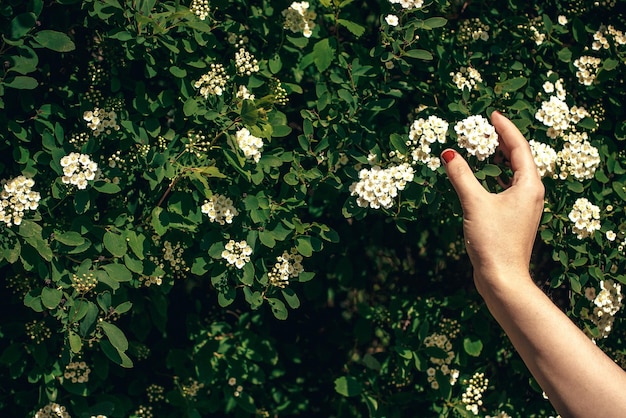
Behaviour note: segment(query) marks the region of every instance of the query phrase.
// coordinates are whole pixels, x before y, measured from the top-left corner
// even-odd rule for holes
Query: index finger
[[[500,147],[505,155],[510,161],[513,172],[532,173],[536,176],[538,176],[537,168],[528,142],[515,125],[507,118],[495,110],[491,115],[491,119],[492,123],[500,137]]]

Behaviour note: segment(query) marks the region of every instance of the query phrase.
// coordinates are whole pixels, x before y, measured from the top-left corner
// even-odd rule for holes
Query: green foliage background
[[[503,110],[529,138],[560,147],[534,115],[544,99],[542,84],[562,77],[569,103],[594,111],[576,125],[599,151],[601,163],[592,180],[546,178],[546,206],[532,267],[538,284],[592,336],[598,334],[584,289],[599,290],[602,279],[625,283],[624,256],[626,182],[624,60],[626,48],[611,37],[608,49],[590,50],[593,34],[604,24],[626,31],[620,1],[432,1],[415,10],[385,1],[318,0],[309,2],[316,15],[311,37],[283,28],[288,1],[209,1],[210,15],[203,21],[179,0],[4,0],[0,2],[0,178],[31,177],[41,197],[37,210],[26,212],[20,225],[0,225],[0,286],[3,301],[0,328],[0,410],[3,416],[31,416],[51,402],[64,406],[72,417],[326,416],[331,417],[474,416],[461,400],[465,380],[480,371],[490,380],[479,415],[544,416],[555,414],[474,290],[469,262],[464,254],[459,203],[443,171],[416,164],[415,176],[390,209],[359,208],[349,189],[374,155],[384,168],[405,152],[410,125],[415,118],[436,115],[452,123],[470,116]],[[98,177],[81,190],[63,183],[60,159],[71,152],[87,154],[100,166]],[[602,228],[587,239],[576,238],[567,215],[577,197],[585,197],[600,207]],[[277,257],[292,250],[303,257],[304,270],[285,287],[273,286],[268,277]],[[231,198],[239,214],[228,224],[211,223],[200,207],[216,193]],[[194,84],[213,64],[222,64],[230,77],[222,95],[201,96]],[[456,385],[438,368],[433,385],[426,371],[450,352],[424,343],[433,334],[446,335],[455,354],[448,368],[460,371]],[[119,129],[95,136],[82,116],[96,108],[116,112]],[[610,336],[597,341],[617,361],[623,361],[626,325],[618,313]],[[235,142],[235,132],[244,127],[265,142],[259,163],[246,158]],[[230,240],[245,240],[252,249],[251,261],[238,270],[220,256]],[[589,54],[602,59],[594,84],[584,87],[576,78],[575,58]],[[480,179],[493,191],[507,167],[469,157]],[[251,75],[237,75],[234,55],[242,45],[258,59],[260,71]],[[450,77],[462,67],[476,68],[483,77],[474,89],[459,90]],[[73,382],[67,375],[67,365],[83,361],[90,371],[87,382]],[[80,292],[71,279],[85,275],[98,279],[95,288]],[[487,40],[473,39],[465,29],[479,26],[486,26]],[[256,99],[237,98],[237,87],[244,84]],[[437,144],[436,155],[447,146],[456,147],[452,128],[447,145]],[[401,24],[391,27],[384,18],[396,13]],[[540,45],[534,40],[531,26],[546,37]],[[164,257],[166,245],[173,247],[174,257]],[[614,242],[605,237],[607,230],[618,234]],[[565,25],[556,23],[559,15],[568,17]],[[146,287],[149,277],[163,281]]]

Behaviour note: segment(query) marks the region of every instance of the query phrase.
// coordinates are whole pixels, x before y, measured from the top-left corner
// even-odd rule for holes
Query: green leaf
[[[99,325],[102,329],[112,345],[119,351],[122,352],[126,351],[128,348],[128,341],[122,330],[115,325],[106,321],[100,321]]]
[[[127,250],[127,246],[126,239],[121,235],[108,231],[104,233],[103,241],[104,245],[107,250],[115,257],[122,257],[126,254]]]
[[[365,27],[362,26],[356,23],[343,19],[337,19],[337,23],[342,26],[343,26],[347,29],[354,35],[358,38],[358,37],[362,36],[365,32]]]
[[[607,58],[607,59],[603,61],[602,69],[606,71],[611,71],[618,67],[619,65],[619,61],[611,58]]]
[[[9,32],[8,37],[11,39],[16,40],[23,37],[25,35],[35,26],[36,22],[36,18],[35,14],[28,12],[30,13],[23,13],[16,16],[11,20],[9,27]]]
[[[27,90],[31,90],[36,88],[39,84],[35,78],[27,76],[15,76],[12,80],[4,83],[5,86],[16,89]]]
[[[125,368],[132,368],[133,364],[132,360],[123,352],[121,352],[114,347],[109,341],[105,340],[100,340],[100,347],[104,353],[110,360],[119,365]]]
[[[73,331],[69,331],[69,335],[68,338],[70,346],[71,351],[76,354],[81,352],[82,348],[82,341],[80,337],[77,333]]]
[[[74,247],[81,245],[86,241],[78,232],[73,231],[63,232],[64,233],[54,232],[54,239],[66,245]]]
[[[284,303],[280,300],[276,298],[268,298],[267,300],[275,317],[280,320],[285,320],[288,316],[288,312],[286,307]]]
[[[241,277],[241,282],[244,284],[248,286],[252,286],[253,282],[254,282],[255,272],[254,264],[250,262],[245,264],[242,270],[243,275]]]
[[[504,92],[513,92],[518,90],[522,88],[527,83],[527,79],[524,77],[514,77],[516,78],[509,79],[502,82],[496,83],[495,89],[500,89]]]
[[[173,66],[169,68],[169,70],[171,74],[178,78],[185,78],[187,75],[187,71],[184,69],[177,66]]]
[[[299,253],[304,256],[306,257],[310,257],[313,253],[313,248],[311,244],[311,237],[307,236],[301,236],[296,239],[296,247]]]
[[[75,50],[75,45],[68,35],[57,31],[51,30],[44,30],[37,32],[34,36],[35,41],[39,43],[42,46],[57,52],[67,52]]]
[[[119,314],[123,314],[129,311],[132,307],[132,302],[128,301],[127,301],[118,305],[115,309],[115,313]]]
[[[102,193],[109,194],[114,194],[120,192],[121,190],[120,186],[116,184],[110,182],[99,180],[95,182],[94,183],[93,188]]]
[[[495,177],[499,176],[502,172],[502,171],[498,166],[491,164],[487,164],[482,168],[482,172],[486,175],[491,177]]]
[[[473,339],[469,337],[465,337],[463,342],[463,346],[466,353],[472,356],[477,357],[479,356],[483,348],[483,342],[479,339]]]
[[[263,245],[264,245],[269,248],[274,248],[276,241],[273,236],[272,232],[267,230],[260,230],[259,233],[259,239]]]
[[[300,307],[300,301],[297,295],[293,290],[289,288],[286,288],[281,290],[281,292],[284,298],[287,303],[292,309],[296,309]]]
[[[363,389],[362,384],[356,378],[348,376],[343,376],[338,378],[334,380],[335,391],[339,394],[345,397],[350,397],[359,395]]]
[[[45,287],[42,289],[41,300],[43,304],[47,309],[52,309],[56,308],[59,304],[63,296],[63,292],[61,290],[54,288]]]
[[[314,45],[313,50],[314,63],[318,71],[322,72],[328,69],[333,60],[334,55],[335,51],[331,46],[328,37],[319,41]]]
[[[427,29],[432,29],[442,27],[446,25],[448,20],[442,17],[430,17],[432,18],[428,18],[422,22],[422,25]]]
[[[431,52],[421,49],[415,49],[411,50],[405,51],[403,56],[406,56],[412,58],[429,61],[433,59],[433,56]]]
[[[240,114],[242,120],[244,124],[250,127],[256,125],[258,118],[258,111],[253,101],[249,100],[245,100],[242,102],[242,106]]]
[[[108,274],[111,279],[117,282],[127,282],[132,279],[132,275],[130,271],[123,265],[115,263],[104,265],[100,267]]]

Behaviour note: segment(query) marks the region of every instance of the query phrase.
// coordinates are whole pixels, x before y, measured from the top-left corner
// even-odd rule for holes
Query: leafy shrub
[[[511,172],[495,150],[495,135],[486,118],[494,108],[505,112],[530,140],[547,191],[532,269],[539,285],[622,366],[625,323],[620,318],[626,224],[623,220],[626,196],[624,95],[625,23],[616,11],[624,1],[548,1],[540,5],[512,0],[494,5],[488,2],[320,0],[316,2],[132,0],[11,0],[1,3],[0,172],[4,180],[0,201],[0,264],[3,280],[1,409],[6,416],[154,417],[198,416],[548,416],[554,412],[474,290],[461,235],[460,206],[437,156],[448,146],[464,152],[485,187],[497,192]]]

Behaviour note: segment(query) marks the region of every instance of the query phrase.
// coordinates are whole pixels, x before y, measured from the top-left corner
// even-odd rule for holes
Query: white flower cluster
[[[489,33],[490,29],[489,25],[485,24],[478,18],[469,18],[463,20],[460,25],[459,30],[457,36],[461,42],[476,41],[480,40],[485,41],[489,40],[490,35]]]
[[[592,85],[596,77],[599,67],[601,63],[601,59],[596,57],[588,56],[582,56],[575,60],[574,61],[574,65],[577,69],[576,73],[579,83],[587,86]]]
[[[254,56],[243,47],[238,50],[235,54],[235,64],[237,71],[238,75],[245,75],[249,76],[253,73],[259,72],[259,67],[258,62]]]
[[[71,417],[67,411],[65,407],[53,402],[48,404],[39,410],[35,413],[34,418],[69,418]]]
[[[548,136],[554,139],[570,127],[570,109],[566,102],[556,96],[551,96],[548,101],[543,101],[540,109],[538,109],[534,117],[545,125],[549,127]]]
[[[542,44],[545,40],[546,36],[545,34],[539,32],[539,31],[535,26],[531,25],[529,28],[532,34],[532,37],[535,42],[538,46]]]
[[[481,162],[494,153],[498,144],[498,135],[493,127],[486,118],[480,115],[473,115],[455,124],[454,129],[457,134],[458,145],[465,148],[470,154],[476,156]]]
[[[209,4],[208,0],[192,0],[190,5],[190,9],[194,14],[198,16],[200,20],[205,20],[208,15],[210,10],[209,8]]]
[[[580,137],[582,140],[571,141],[565,142],[563,149],[557,153],[557,160],[560,170],[559,178],[565,179],[570,175],[574,176],[577,180],[593,179],[596,170],[599,166],[601,161],[599,154],[598,149],[591,145],[586,139],[587,135],[584,132]],[[572,138],[571,134],[568,138]]]
[[[435,390],[439,388],[439,384],[436,378],[436,372],[438,368],[444,376],[449,376],[450,385],[455,385],[459,375],[459,371],[455,369],[450,369],[449,366],[452,362],[455,356],[455,353],[452,349],[452,343],[445,334],[434,333],[426,337],[423,341],[426,347],[436,347],[446,352],[446,358],[430,357],[430,360],[436,367],[429,367],[426,372],[428,381]]]
[[[611,331],[615,316],[622,306],[621,284],[617,283],[610,279],[602,280],[600,284],[601,290],[597,295],[593,301],[595,306],[594,311],[593,321],[597,326],[600,333],[600,338],[606,338]]]
[[[118,131],[120,127],[117,123],[117,114],[113,111],[105,111],[104,109],[96,108],[92,111],[85,111],[83,115],[83,119],[88,122],[87,125],[93,132],[94,136],[98,136],[104,132],[108,135],[112,133],[112,130]]]
[[[388,1],[392,4],[400,4],[402,8],[407,9],[418,9],[423,7],[424,1],[422,0],[390,0]]]
[[[314,11],[309,10],[309,3],[305,1],[301,2],[293,2],[288,9],[283,10],[282,13],[285,19],[284,27],[291,30],[293,32],[302,32],[305,37],[309,38],[312,34],[312,30],[314,29],[315,25],[314,21],[317,15]]]
[[[242,85],[240,85],[237,90],[236,97],[243,100],[253,100],[255,99],[255,95],[250,93],[246,86]]]
[[[370,169],[362,169],[359,173],[359,181],[350,186],[351,195],[357,196],[357,205],[361,207],[370,207],[377,210],[381,207],[388,209],[393,206],[393,199],[398,195],[398,191],[404,190],[407,182],[412,181],[414,176],[414,170],[409,164],[404,163],[398,166],[392,166],[383,170],[380,166],[375,166]]]
[[[486,415],[485,418],[513,418],[505,412],[503,411],[500,412],[493,416],[489,415]]]
[[[568,216],[570,221],[574,223],[573,227],[573,231],[577,236],[578,239],[583,239],[588,237],[595,231],[601,229],[600,218],[600,211],[599,207],[593,204],[587,198],[578,198]]]
[[[463,90],[465,88],[469,89],[467,90],[478,89],[477,84],[483,81],[480,73],[475,69],[471,67],[461,67],[458,72],[449,74],[452,76],[452,80],[459,90]]]
[[[472,376],[467,383],[468,385],[461,399],[463,403],[465,403],[466,410],[471,411],[474,415],[478,415],[479,411],[479,407],[483,406],[482,396],[488,387],[488,379],[484,377],[484,373],[477,373]]]
[[[232,223],[234,217],[238,215],[238,211],[233,205],[233,201],[229,198],[225,196],[217,194],[213,194],[210,199],[205,201],[201,208],[202,213],[208,215],[211,222],[216,222],[223,226],[227,223]]]
[[[542,86],[545,92],[549,94],[555,93],[556,97],[560,100],[564,101],[566,97],[566,91],[564,85],[563,79],[560,78],[554,82],[554,83],[550,81],[546,81]],[[548,72],[548,78],[553,72]]]
[[[223,93],[223,89],[230,77],[226,74],[224,66],[221,64],[216,64],[212,63],[209,70],[206,74],[202,75],[200,79],[195,82],[194,87],[200,90],[200,94],[206,99],[210,95],[214,95],[221,96]]]
[[[539,173],[541,177],[549,176],[551,177],[555,175],[555,171],[557,156],[556,151],[548,145],[534,140],[530,140],[529,143],[533,157]]]
[[[611,25],[607,26],[601,25],[598,30],[594,33],[593,37],[592,48],[594,50],[609,49],[610,45],[605,35],[608,34],[614,37],[614,41],[619,45],[626,45],[626,37],[624,33]]]
[[[446,142],[446,136],[449,124],[444,120],[436,116],[432,115],[426,119],[420,118],[414,121],[411,126],[409,132],[409,139],[406,143],[412,157],[414,163],[420,162],[425,164],[434,171],[441,165],[439,157],[432,155],[431,144],[438,142],[442,144]]]
[[[277,258],[275,263],[268,275],[270,285],[282,288],[286,287],[289,283],[289,279],[298,277],[299,274],[304,271],[302,264],[303,257],[299,254],[295,248],[292,248],[290,252],[284,251],[282,255]]]
[[[63,183],[77,186],[78,189],[85,189],[87,186],[87,181],[94,180],[99,166],[87,155],[74,152],[61,158],[60,163],[63,169],[64,174],[61,179]]]
[[[226,260],[230,265],[235,265],[235,268],[242,269],[246,263],[250,261],[250,255],[252,254],[252,250],[245,240],[237,242],[231,239],[227,244],[226,242],[225,248],[221,254],[222,258]]]
[[[40,193],[32,190],[35,182],[30,178],[21,175],[17,177],[9,180],[4,180],[1,182],[2,186],[0,193],[0,221],[4,222],[7,226],[20,225],[23,219],[25,211],[38,209],[40,198]]]
[[[174,275],[180,278],[184,272],[189,270],[183,257],[184,249],[180,242],[173,246],[171,242],[166,240],[163,244],[163,260],[169,262],[171,268],[172,268]]]
[[[261,157],[261,153],[263,146],[263,142],[261,138],[251,135],[250,131],[246,128],[241,128],[236,134],[236,140],[237,144],[244,154],[246,158],[252,159],[256,163],[258,163]]]
[[[64,378],[69,380],[73,383],[84,383],[88,382],[91,370],[83,360],[79,362],[70,362],[66,367],[64,373]]]

